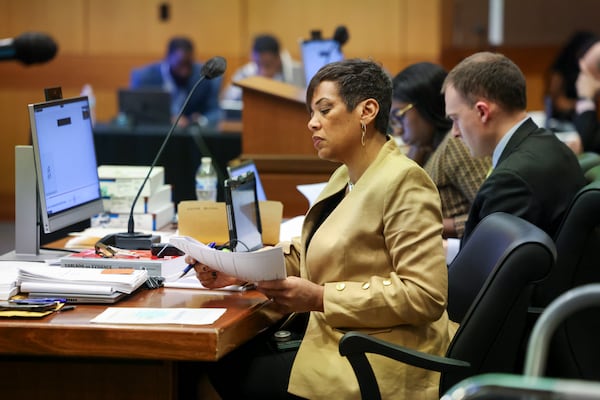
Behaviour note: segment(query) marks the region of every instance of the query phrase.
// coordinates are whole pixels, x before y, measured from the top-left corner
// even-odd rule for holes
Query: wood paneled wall
[[[391,73],[410,63],[421,60],[437,61],[440,54],[440,0],[375,0],[368,2],[356,0],[144,0],[0,0],[0,38],[14,37],[26,31],[42,31],[50,34],[59,45],[59,54],[48,63],[28,66],[12,61],[0,62],[0,167],[3,172],[0,176],[0,220],[14,219],[14,145],[29,143],[29,126],[26,104],[43,100],[43,87],[61,86],[65,97],[77,96],[83,85],[90,82],[96,97],[96,118],[102,121],[111,120],[117,113],[116,90],[128,85],[131,68],[162,58],[169,37],[176,35],[187,35],[195,41],[198,59],[206,59],[219,54],[227,59],[228,67],[225,77],[226,83],[235,69],[247,61],[253,36],[258,33],[268,32],[276,35],[295,59],[299,59],[299,41],[308,38],[311,29],[321,29],[325,37],[331,37],[337,25],[347,25],[351,38],[343,49],[348,57],[370,57],[381,62]],[[169,6],[169,21],[160,21],[158,9],[162,3]]]
[[[466,52],[449,49],[454,1],[444,0],[257,0],[0,0],[0,38],[14,37],[26,31],[41,31],[49,33],[59,44],[59,54],[48,63],[28,66],[12,61],[0,62],[0,167],[3,172],[0,176],[0,220],[14,219],[14,145],[29,143],[29,126],[26,104],[43,100],[43,87],[62,86],[65,98],[78,95],[83,85],[90,82],[96,97],[96,118],[108,122],[117,112],[116,92],[119,87],[128,86],[130,69],[162,58],[168,39],[175,35],[187,35],[195,41],[197,57],[203,61],[215,55],[225,56],[229,65],[223,81],[228,82],[235,69],[247,61],[253,36],[258,33],[274,33],[295,59],[299,59],[299,41],[308,38],[310,30],[321,29],[324,37],[331,37],[336,27],[343,24],[348,28],[350,38],[343,50],[348,57],[369,57],[380,62],[392,75],[413,62],[424,61],[441,62],[448,69]],[[553,49],[541,50],[542,57],[532,61],[526,50],[518,61],[528,78],[530,109],[542,108],[543,73]],[[159,20],[159,6],[167,3],[170,12],[168,21]]]

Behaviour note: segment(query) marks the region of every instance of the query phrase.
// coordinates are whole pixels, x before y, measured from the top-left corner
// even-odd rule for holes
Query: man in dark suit
[[[472,55],[461,62],[448,74],[443,87],[446,103],[446,114],[453,122],[453,134],[463,139],[474,156],[492,155],[493,170],[481,187],[470,210],[461,246],[467,241],[470,234],[481,219],[494,212],[502,211],[516,215],[536,225],[553,237],[562,219],[565,211],[575,194],[586,182],[575,154],[550,131],[538,127],[528,116],[526,109],[526,89],[525,78],[520,70],[511,60],[500,54],[484,52]]]
[[[159,88],[163,89],[171,94],[171,114],[174,118],[180,110],[186,97],[187,97],[195,83],[200,79],[201,75],[202,64],[194,62],[194,48],[190,39],[182,37],[174,37],[169,43],[166,56],[163,61],[132,70],[130,88]],[[221,111],[219,105],[219,93],[222,81],[222,76],[211,80],[205,79],[196,89],[184,111],[183,115],[180,121],[180,125],[184,126],[190,123],[196,123],[202,126],[216,126],[221,117]]]

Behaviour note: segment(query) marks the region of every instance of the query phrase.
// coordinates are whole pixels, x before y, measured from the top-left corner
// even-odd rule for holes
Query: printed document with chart
[[[250,252],[231,252],[218,250],[208,246],[190,237],[184,236],[175,236],[170,238],[170,243],[194,258],[198,261],[218,271],[252,282],[267,280],[284,279],[286,276],[286,271],[283,253],[283,249],[279,247],[272,247]]]

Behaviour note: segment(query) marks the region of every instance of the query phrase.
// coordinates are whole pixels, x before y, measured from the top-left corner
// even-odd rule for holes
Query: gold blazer
[[[305,218],[301,240],[293,244],[286,253],[286,264],[289,274],[298,275],[324,286],[324,312],[312,312],[305,335],[294,363],[288,388],[291,393],[310,399],[356,399],[360,397],[357,381],[348,361],[338,353],[338,342],[345,331],[352,330],[367,332],[382,339],[432,354],[444,355],[449,342],[447,315],[445,311],[447,298],[447,271],[442,243],[442,219],[438,191],[423,169],[402,154],[393,140],[388,140],[375,160],[355,185],[319,227],[316,226],[326,201],[333,195],[345,190],[348,182],[347,168],[343,166],[337,169]],[[372,355],[370,359],[381,388],[383,398],[406,399],[437,399],[439,374],[413,367]],[[306,238],[315,231],[307,249]]]

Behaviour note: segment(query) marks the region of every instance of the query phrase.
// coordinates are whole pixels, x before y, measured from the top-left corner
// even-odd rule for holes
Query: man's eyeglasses
[[[393,109],[391,113],[394,122],[400,124],[403,120],[407,112],[414,107],[414,103],[411,103],[400,109]]]

